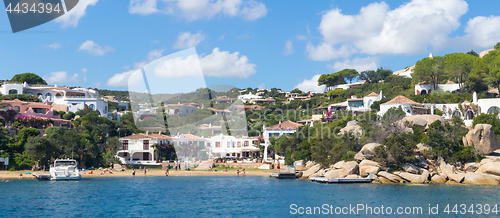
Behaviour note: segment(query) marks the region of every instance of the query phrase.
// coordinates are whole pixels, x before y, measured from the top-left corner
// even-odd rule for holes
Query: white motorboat
[[[80,176],[76,160],[70,159],[56,159],[54,163],[50,168],[49,173],[50,171],[50,179],[53,180],[78,180],[82,177]]]

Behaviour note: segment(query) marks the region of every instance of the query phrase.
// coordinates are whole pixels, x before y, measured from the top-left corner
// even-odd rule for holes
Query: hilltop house
[[[362,80],[360,81],[348,84],[342,84],[331,86],[326,87],[324,93],[326,93],[330,91],[338,89],[342,89],[346,90],[351,88],[353,87],[360,86],[368,83],[364,80]]]
[[[377,94],[373,92],[369,94],[362,98],[358,98],[357,96],[352,96],[344,102],[339,103],[335,103],[328,106],[328,111],[336,112],[337,111],[348,110],[353,111],[354,114],[357,115],[367,112],[371,111],[371,106],[374,102],[379,101],[383,98],[382,91],[378,94]]]
[[[52,86],[46,85],[35,85],[29,86],[26,82],[21,84],[17,83],[9,83],[3,84],[0,88],[0,94],[4,95],[13,94],[27,94],[37,96],[40,100],[52,103],[53,109],[58,111],[73,112],[87,108],[91,108],[99,112],[101,116],[108,117],[108,102],[102,98],[99,97],[99,93],[95,90],[83,88],[77,88],[71,89],[64,87],[59,87],[56,85]]]
[[[430,94],[435,88],[433,85],[426,82],[421,82],[416,85],[415,86],[415,95],[421,95]],[[459,90],[462,84],[458,84],[454,82],[450,81],[449,81],[445,84],[437,84],[436,90],[453,92],[454,91]]]
[[[259,99],[263,97],[262,96],[254,95],[253,93],[249,92],[249,93],[244,95],[240,95],[236,98],[242,100],[244,104],[245,103],[249,103],[251,100],[255,99]]]
[[[381,116],[382,116],[391,108],[397,107],[401,107],[402,109],[406,114],[408,116],[419,114],[433,114],[434,110],[433,109],[434,105],[428,105],[424,106],[423,104],[416,102],[413,101],[401,95],[400,95],[387,102],[380,105],[380,111],[377,113]]]

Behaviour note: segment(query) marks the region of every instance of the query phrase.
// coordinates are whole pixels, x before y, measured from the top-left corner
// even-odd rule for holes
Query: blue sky
[[[42,76],[50,83],[59,85],[93,87],[116,90],[126,90],[131,72],[156,59],[190,48],[195,47],[207,85],[232,85],[240,88],[253,87],[275,87],[290,91],[297,86],[302,89],[317,89],[315,78],[320,74],[336,72],[344,68],[362,70],[386,67],[395,71],[414,64],[431,53],[435,56],[455,52],[480,51],[491,48],[500,40],[500,1],[433,0],[393,1],[263,1],[254,0],[212,1],[122,0],[80,0],[79,4],[67,14],[53,21],[25,31],[13,34],[6,13],[0,13],[0,38],[1,79],[9,79],[17,73],[32,72]]]

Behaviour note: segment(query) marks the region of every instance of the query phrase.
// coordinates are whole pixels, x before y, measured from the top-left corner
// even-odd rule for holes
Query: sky
[[[287,91],[298,88],[304,91],[321,91],[317,84],[319,75],[351,68],[361,71],[383,67],[396,71],[415,64],[419,60],[432,54],[436,56],[454,52],[481,51],[492,48],[500,39],[500,1],[428,0],[394,1],[314,1],[204,0],[81,0],[77,6],[66,14],[42,25],[17,33],[12,33],[7,13],[0,13],[0,79],[11,79],[15,74],[30,72],[40,75],[50,84],[88,87],[115,90],[127,90],[134,80],[133,73],[148,68],[149,64],[161,58],[163,69],[153,71],[161,80],[153,80],[155,89],[162,86],[188,86],[189,79],[178,79],[182,76],[196,76],[195,85],[203,82],[207,85],[229,85],[241,88],[280,88]]]

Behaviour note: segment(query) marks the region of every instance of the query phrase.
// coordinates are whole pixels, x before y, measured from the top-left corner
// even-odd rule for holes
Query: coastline
[[[196,170],[188,171],[184,170],[180,171],[170,170],[169,176],[236,176],[236,170],[228,170],[228,172],[210,172],[206,170]],[[38,174],[48,174],[48,172],[37,171],[33,172],[31,171],[25,170],[23,171],[0,171],[0,180],[7,179],[19,179],[19,174],[22,173],[23,175],[23,179],[35,179],[33,173]],[[84,178],[113,177],[132,177],[132,170],[118,171],[111,174],[108,173],[104,174],[103,171],[95,170],[92,175],[87,173],[90,171],[80,172],[80,175]],[[143,171],[136,170],[136,173],[135,177],[154,176],[165,176],[165,171],[158,169],[150,169],[145,176]],[[275,170],[246,170],[246,176],[262,176],[269,177],[271,172],[275,172]],[[27,174],[28,171],[32,174]],[[242,176],[241,172],[239,176]]]

